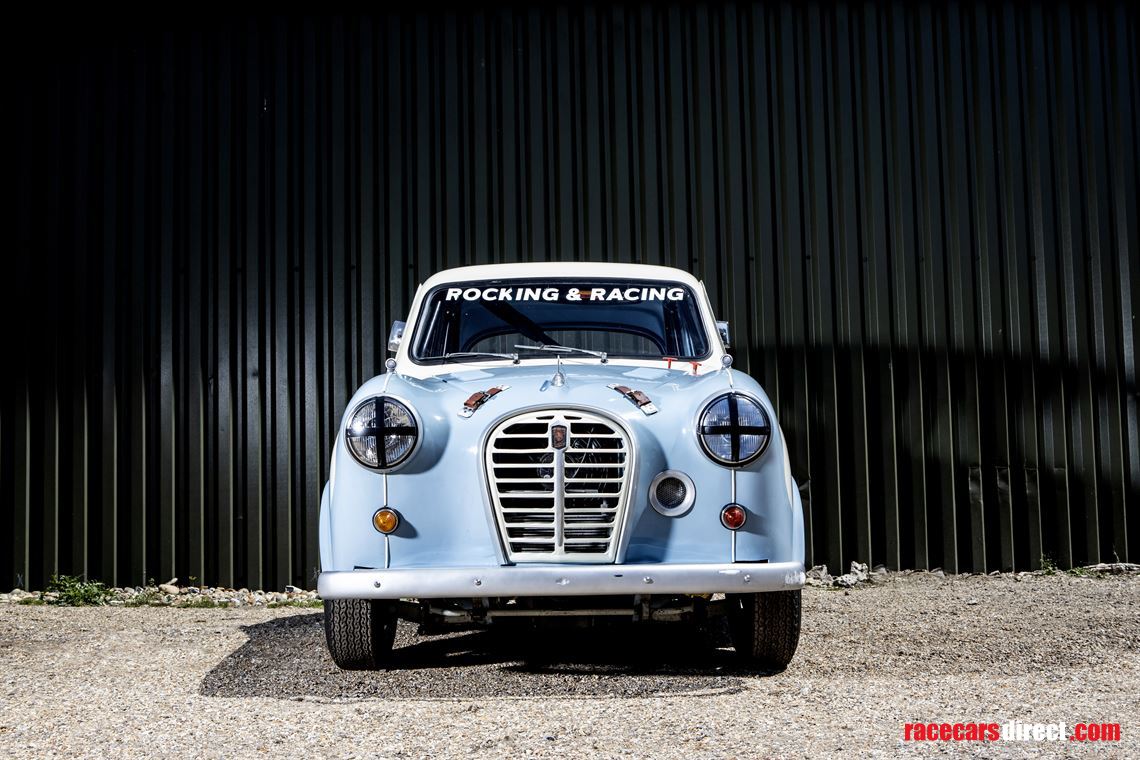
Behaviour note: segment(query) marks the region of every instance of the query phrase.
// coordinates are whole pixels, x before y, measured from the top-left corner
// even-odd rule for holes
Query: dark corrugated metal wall
[[[388,321],[402,316],[417,283],[440,268],[471,263],[549,259],[619,260],[676,265],[704,277],[719,313],[733,322],[738,363],[763,380],[778,406],[809,516],[809,563],[851,561],[975,571],[1136,558],[1140,446],[1137,420],[1138,146],[1137,14],[1132,6],[1084,6],[728,5],[465,10],[363,18],[151,21],[34,37],[15,71],[17,230],[0,443],[5,513],[0,585],[40,586],[56,570],[129,584],[175,576],[234,586],[311,585],[318,565],[316,515],[335,425],[354,386],[382,369]]]

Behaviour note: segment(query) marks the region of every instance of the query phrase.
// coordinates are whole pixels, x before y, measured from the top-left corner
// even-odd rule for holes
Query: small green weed
[[[1042,555],[1041,560],[1041,571],[1044,575],[1051,576],[1056,574],[1058,569],[1056,565],[1051,558],[1046,555]]]
[[[293,607],[298,608],[323,608],[323,601],[318,599],[311,599],[309,600],[292,600],[281,602],[271,602],[266,605],[269,608]]]
[[[187,602],[175,606],[189,608],[196,608],[200,609],[205,608],[215,608],[221,606],[216,601],[209,597],[200,595]]]
[[[105,604],[111,596],[110,590],[101,582],[84,580],[78,577],[65,575],[53,575],[48,584],[46,591],[58,593],[58,598],[51,603],[64,606],[89,606]]]
[[[1105,573],[1078,566],[1079,567],[1074,567],[1066,571],[1067,574],[1073,577],[1096,578],[1102,578],[1107,577]]]
[[[148,606],[155,604],[159,601],[159,595],[157,590],[148,589],[131,597],[124,602],[124,606],[131,607],[141,607]]]
[[[38,597],[26,597],[19,600],[17,604],[26,605],[43,605],[47,603],[44,600]]]

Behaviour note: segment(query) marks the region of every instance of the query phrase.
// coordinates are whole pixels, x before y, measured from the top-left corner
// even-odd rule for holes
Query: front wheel
[[[391,604],[385,601],[362,599],[333,599],[324,601],[324,623],[327,645],[331,655],[338,667],[350,670],[367,670],[380,668],[390,660],[398,618]]]
[[[768,669],[782,670],[789,664],[797,648],[801,623],[801,590],[735,595],[729,595],[729,621],[734,648],[743,659],[750,664]]]

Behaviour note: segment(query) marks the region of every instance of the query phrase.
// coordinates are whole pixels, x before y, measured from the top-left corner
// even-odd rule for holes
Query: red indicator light
[[[723,507],[720,517],[722,525],[727,529],[735,531],[742,527],[745,523],[747,518],[747,512],[740,504],[730,504]]]

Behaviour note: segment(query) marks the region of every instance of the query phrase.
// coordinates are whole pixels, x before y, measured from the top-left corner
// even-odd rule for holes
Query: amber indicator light
[[[373,524],[376,530],[384,534],[391,534],[398,526],[399,522],[399,518],[396,512],[390,509],[385,508],[377,511],[373,517]]]

